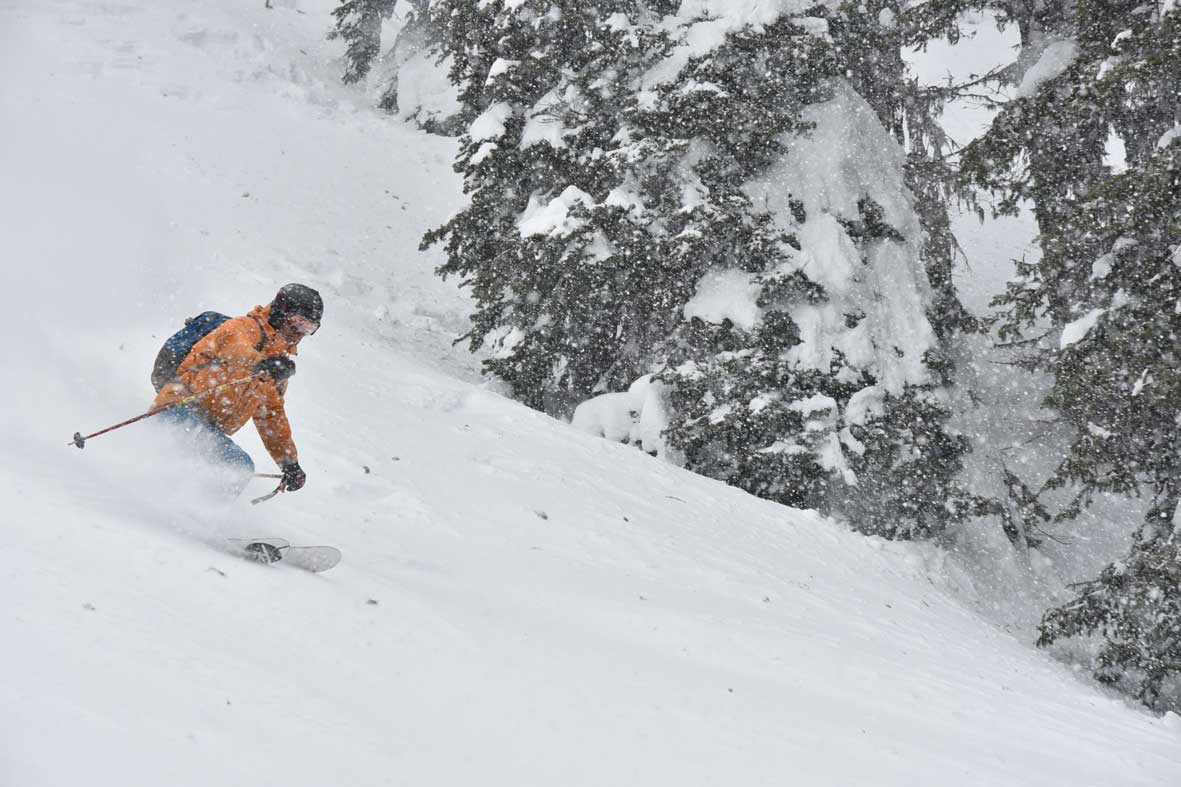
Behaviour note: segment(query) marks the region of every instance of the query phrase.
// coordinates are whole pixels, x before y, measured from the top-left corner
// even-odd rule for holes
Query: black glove
[[[286,380],[295,374],[295,363],[290,357],[280,355],[267,358],[257,364],[254,370],[256,374],[265,373],[278,382]]]
[[[298,462],[289,462],[281,465],[283,484],[286,491],[296,491],[303,487],[306,481],[306,474],[301,468]]]

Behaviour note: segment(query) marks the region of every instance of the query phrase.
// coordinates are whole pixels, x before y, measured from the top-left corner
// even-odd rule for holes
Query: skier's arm
[[[182,370],[188,371],[203,379],[192,381],[201,383],[200,388],[206,387],[210,384],[241,377],[243,371],[253,372],[253,368],[262,357],[261,353],[256,349],[259,329],[252,320],[244,317],[227,321],[198,342],[194,347],[190,357],[182,366]]]
[[[277,464],[281,467],[285,465],[298,462],[297,450],[292,440],[290,427],[285,411],[282,389],[286,388],[286,384],[269,381],[264,382],[265,398],[263,403],[256,412],[253,418],[256,427],[265,447]]]

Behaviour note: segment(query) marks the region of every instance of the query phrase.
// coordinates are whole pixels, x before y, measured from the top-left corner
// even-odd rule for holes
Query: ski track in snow
[[[175,2],[0,1],[0,234],[7,370],[0,396],[5,558],[0,564],[0,785],[470,784],[541,785],[1164,785],[1181,783],[1181,724],[1153,718],[986,624],[955,599],[937,549],[862,538],[812,514],[774,506],[554,422],[483,387],[473,358],[450,341],[466,329],[466,297],[432,276],[439,252],[418,253],[420,232],[446,219],[462,200],[450,163],[455,145],[385,119],[335,83],[337,45],[323,41],[331,0]],[[304,344],[288,407],[309,480],[306,490],[261,506],[201,507],[160,478],[169,456],[152,427],[140,424],[95,440],[82,453],[65,445],[70,434],[143,411],[154,350],[183,317],[209,307],[241,314],[291,279],[319,286],[328,297],[323,330]],[[271,535],[341,546],[345,562],[325,575],[248,564],[217,549],[223,536]],[[264,453],[250,426],[238,435],[265,472]]]

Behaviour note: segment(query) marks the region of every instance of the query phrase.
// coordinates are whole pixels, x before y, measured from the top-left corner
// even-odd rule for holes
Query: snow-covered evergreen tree
[[[905,69],[900,52],[908,48],[921,48],[938,39],[958,42],[965,11],[979,10],[982,0],[934,0],[921,4],[877,0],[877,5],[867,5],[866,13],[855,15],[849,42],[854,51],[890,52],[890,56],[861,57],[861,67],[853,72],[852,80],[858,91],[868,96],[884,126],[904,145],[907,153],[907,185],[915,197],[915,208],[924,232],[923,259],[934,297],[928,314],[944,349],[959,333],[980,331],[981,325],[960,302],[952,277],[957,262],[964,255],[952,231],[951,206],[957,202],[970,203],[974,194],[961,183],[957,166],[951,162],[956,146],[943,129],[941,120],[946,105],[983,84],[996,83],[997,74],[978,75],[964,84],[923,85]],[[875,18],[881,23],[875,27],[864,22]]]
[[[1048,322],[1061,330],[1057,346],[1044,347],[1032,361],[1053,374],[1054,384],[1046,403],[1074,428],[1074,440],[1049,487],[1073,486],[1077,494],[1063,516],[1075,514],[1099,492],[1151,495],[1153,503],[1129,556],[1083,587],[1080,598],[1048,613],[1042,624],[1042,645],[1069,636],[1096,633],[1104,640],[1096,673],[1101,679],[1121,682],[1150,704],[1156,703],[1164,681],[1181,673],[1181,587],[1175,519],[1181,495],[1181,448],[1177,435],[1181,396],[1177,342],[1181,327],[1181,98],[1177,91],[1177,65],[1181,60],[1181,14],[1154,3],[1081,0],[1069,8],[1059,29],[1070,33],[1042,46],[1040,58],[1025,71],[1016,100],[999,115],[988,135],[971,148],[965,160],[975,181],[994,190],[1008,209],[1031,199],[1038,219],[1043,255],[1037,262],[1024,264],[1002,300],[1008,308],[1004,330],[1013,335]],[[1114,173],[1105,161],[1105,146],[1113,129],[1127,149],[1126,171]]]
[[[352,83],[364,80],[381,50],[381,24],[393,14],[397,0],[341,0],[340,5],[331,12],[335,19],[335,27],[328,37],[343,39],[346,43],[344,83]]]
[[[635,378],[655,370],[672,391],[669,442],[689,467],[782,502],[840,510],[866,530],[894,535],[936,532],[954,512],[952,483],[964,442],[946,433],[936,333],[927,317],[935,302],[924,268],[924,237],[907,184],[906,159],[900,141],[903,102],[897,63],[881,69],[864,56],[873,32],[893,42],[894,4],[736,4],[710,0],[643,4],[636,2],[445,2],[435,9],[450,20],[456,79],[475,118],[465,138],[459,167],[466,177],[470,206],[425,241],[446,241],[449,258],[440,272],[465,276],[478,302],[470,341],[494,348],[488,366],[530,404],[559,414],[596,392],[626,389]],[[880,106],[869,105],[855,87],[872,95]]]
[[[458,168],[464,173],[471,204],[426,241],[447,240],[448,259],[440,273],[461,275],[472,285],[479,309],[473,317],[472,346],[490,345],[495,350],[487,368],[510,383],[520,399],[550,412],[564,412],[596,390],[624,387],[643,372],[646,351],[665,333],[670,291],[684,286],[662,259],[660,229],[650,226],[650,216],[638,204],[635,163],[648,155],[631,142],[625,124],[631,84],[662,51],[664,36],[652,26],[659,19],[643,4],[627,0],[485,3],[444,0],[434,11],[448,18],[455,77],[470,114],[478,114],[466,134]]]
[[[404,0],[405,18],[393,44],[383,56],[380,93],[377,104],[382,109],[391,113],[399,112],[399,90],[402,79],[402,72],[408,63],[418,58],[429,57],[431,52],[437,45],[441,33],[433,23],[429,12],[430,0]],[[426,124],[422,124],[427,131],[437,131]],[[411,79],[418,75],[411,74]]]
[[[927,316],[936,301],[924,271],[923,233],[907,183],[906,160],[899,138],[905,120],[894,3],[813,8],[814,16],[783,16],[774,26],[744,25],[700,62],[691,61],[668,90],[670,104],[692,84],[719,86],[700,95],[701,110],[680,116],[709,152],[693,164],[706,187],[701,231],[705,253],[693,252],[705,265],[663,377],[674,401],[668,442],[683,453],[689,467],[782,502],[842,512],[858,528],[895,537],[938,532],[957,511],[953,481],[965,441],[946,433],[938,340]],[[699,118],[748,118],[713,130]],[[752,83],[773,86],[765,92],[744,87]]]
[[[1181,528],[1177,518],[1181,494],[1181,440],[1178,433],[1181,398],[1178,339],[1181,334],[1181,125],[1156,137],[1170,140],[1125,172],[1092,186],[1078,214],[1079,225],[1088,224],[1105,253],[1092,261],[1089,292],[1075,312],[1086,311],[1063,329],[1062,350],[1054,361],[1055,384],[1047,401],[1076,427],[1074,442],[1053,483],[1079,488],[1076,506],[1087,504],[1095,491],[1151,494],[1152,504],[1127,558],[1107,568],[1099,579],[1084,586],[1080,599],[1048,614],[1042,626],[1042,643],[1081,633],[1099,632],[1104,640],[1096,675],[1104,680],[1121,680],[1148,704],[1155,704],[1165,678],[1181,679]],[[1174,65],[1181,49],[1176,22],[1172,26]]]
[[[448,69],[444,58],[438,57],[445,31],[430,13],[431,0],[343,0],[333,13],[336,19],[329,39],[342,38],[347,44],[343,59],[346,67],[341,78],[346,84],[364,82],[373,93],[378,107],[390,113],[415,122],[425,131],[456,137],[461,119],[454,116],[454,102],[444,75]],[[401,25],[393,42],[383,53],[382,25],[396,13],[400,16]]]
[[[1094,104],[1088,93],[1094,75],[1085,72],[1103,59],[1110,39],[1099,43],[1104,34],[1083,42],[1073,32],[1074,17],[1064,22],[1055,14],[1052,28],[1042,29],[1027,19],[1022,27],[1022,40],[1031,39],[1029,51],[1042,53],[1032,64],[1023,53],[1017,97],[1000,112],[986,135],[967,147],[961,164],[965,178],[997,196],[996,212],[1015,215],[1024,203],[1031,204],[1038,225],[1041,253],[1036,272],[1021,262],[1018,277],[1003,300],[1012,314],[1001,335],[1010,334],[1014,325],[1036,321],[1047,309],[1050,319],[1059,324],[1069,321],[1076,290],[1085,285],[1088,272],[1071,261],[1097,256],[1101,253],[1088,234],[1076,232],[1070,221],[1078,200],[1092,182],[1105,173],[1104,156],[1110,119],[1091,109]],[[1029,285],[1032,278],[1055,281],[1053,286],[1039,290]]]

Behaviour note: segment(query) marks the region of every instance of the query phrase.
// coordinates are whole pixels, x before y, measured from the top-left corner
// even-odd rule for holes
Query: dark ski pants
[[[163,412],[160,417],[162,421],[185,435],[187,442],[191,442],[195,453],[219,468],[219,484],[229,494],[235,497],[241,494],[255,473],[255,465],[248,453],[232,441],[230,437],[208,421],[197,407],[186,405]]]

